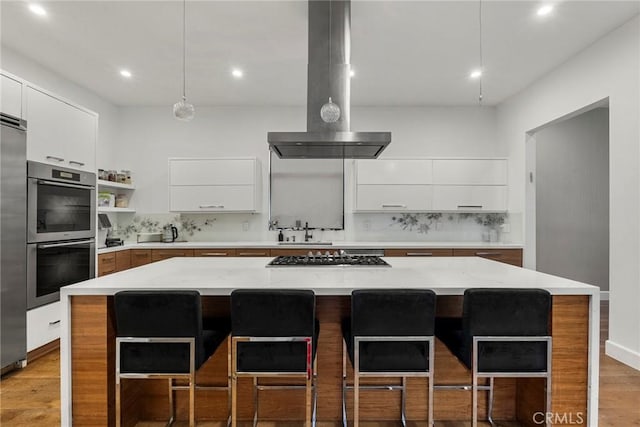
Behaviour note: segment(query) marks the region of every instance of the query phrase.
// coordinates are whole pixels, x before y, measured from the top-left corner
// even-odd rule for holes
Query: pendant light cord
[[[328,86],[329,98],[329,102],[331,102],[331,93],[332,61],[332,0],[329,0],[329,56],[329,76],[328,80],[329,88]]]
[[[186,100],[186,0],[183,0],[183,100]]]
[[[478,100],[480,106],[483,100],[483,78],[484,74],[483,55],[483,49],[482,36],[483,32],[482,19],[482,0],[479,0],[479,11],[478,15],[479,23],[479,53],[480,71],[481,73],[479,79],[479,95]]]

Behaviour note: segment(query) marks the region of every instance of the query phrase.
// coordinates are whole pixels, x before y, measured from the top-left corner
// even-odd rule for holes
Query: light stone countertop
[[[232,290],[242,288],[289,289],[312,289],[319,295],[349,295],[352,290],[362,288],[429,288],[442,295],[462,295],[467,288],[492,287],[541,288],[558,295],[593,295],[599,293],[598,287],[478,257],[384,258],[392,267],[325,266],[321,267],[279,267],[265,268],[270,258],[260,257],[189,258],[191,257],[168,259],[61,288],[61,298],[71,295],[112,295],[121,290],[132,289],[195,289],[206,295],[229,295]]]
[[[386,241],[364,242],[345,241],[325,242],[315,242],[307,244],[293,244],[286,242],[282,244],[270,241],[243,241],[221,242],[203,242],[194,241],[186,242],[164,243],[160,242],[152,243],[128,243],[122,246],[103,248],[98,248],[98,254],[131,249],[158,249],[233,248],[306,249],[314,249],[332,247],[343,249],[381,249],[404,248],[484,248],[509,249],[520,249],[524,245],[517,243],[467,242],[435,242],[419,241],[397,242]]]

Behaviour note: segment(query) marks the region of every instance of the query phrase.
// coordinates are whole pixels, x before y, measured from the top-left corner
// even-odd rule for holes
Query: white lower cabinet
[[[59,338],[60,336],[61,306],[59,301],[27,311],[27,351],[31,351]]]
[[[255,186],[251,185],[219,186],[170,186],[170,211],[181,212],[256,212],[258,209],[256,203]]]
[[[433,188],[433,210],[438,211],[489,211],[498,212],[507,210],[507,186],[459,186],[451,185],[445,186],[435,185]]]
[[[432,186],[428,185],[357,185],[356,193],[355,211],[360,212],[400,212],[427,211],[432,209]]]

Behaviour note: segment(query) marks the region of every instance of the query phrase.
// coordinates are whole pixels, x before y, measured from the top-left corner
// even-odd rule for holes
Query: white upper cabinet
[[[1,112],[8,115],[20,118],[22,118],[22,84],[21,82],[3,74],[1,75],[0,86]]]
[[[357,160],[356,165],[356,191],[354,207],[355,212],[405,212],[426,211],[431,209],[432,193],[431,185],[432,179],[432,160],[424,159],[383,159],[378,160]]]
[[[412,212],[429,211],[432,207],[432,186],[428,185],[379,185],[359,185],[357,188],[357,194],[355,203],[358,211],[365,212]]]
[[[433,209],[439,211],[458,211],[462,212],[485,211],[506,211],[507,203],[507,186],[441,186],[437,185],[433,187]]]
[[[434,159],[433,164],[433,176],[434,180],[433,195],[433,209],[437,211],[458,211],[462,212],[485,211],[507,211],[507,159]]]
[[[435,159],[433,162],[433,183],[437,185],[507,185],[507,161],[504,159]]]
[[[201,158],[181,159],[169,159],[169,210],[177,212],[258,212],[260,207],[259,165],[256,158]]]
[[[97,126],[98,119],[97,114],[89,112],[68,103],[38,89],[26,86],[26,118],[28,123],[27,142],[27,159],[77,169],[95,172],[95,165]]]
[[[409,160],[400,159],[398,160],[361,160],[357,161],[357,185],[367,185],[382,184],[386,185],[395,184],[406,184],[410,185],[427,184],[431,184],[432,180],[432,160]]]
[[[354,212],[407,212],[450,211],[465,212],[488,211],[507,211],[507,159],[491,159],[457,158],[445,159],[436,159],[410,159],[360,160],[356,162]]]

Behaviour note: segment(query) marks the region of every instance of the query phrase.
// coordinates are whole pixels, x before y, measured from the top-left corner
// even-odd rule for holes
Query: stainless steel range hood
[[[307,125],[307,132],[268,132],[268,141],[271,150],[282,159],[324,159],[347,158],[376,159],[391,141],[391,132],[351,132],[350,124],[350,0],[344,1],[309,0],[308,7],[309,21],[308,42]],[[321,107],[327,102],[329,97],[341,108],[341,115],[339,120],[333,123],[325,123],[320,116]]]

